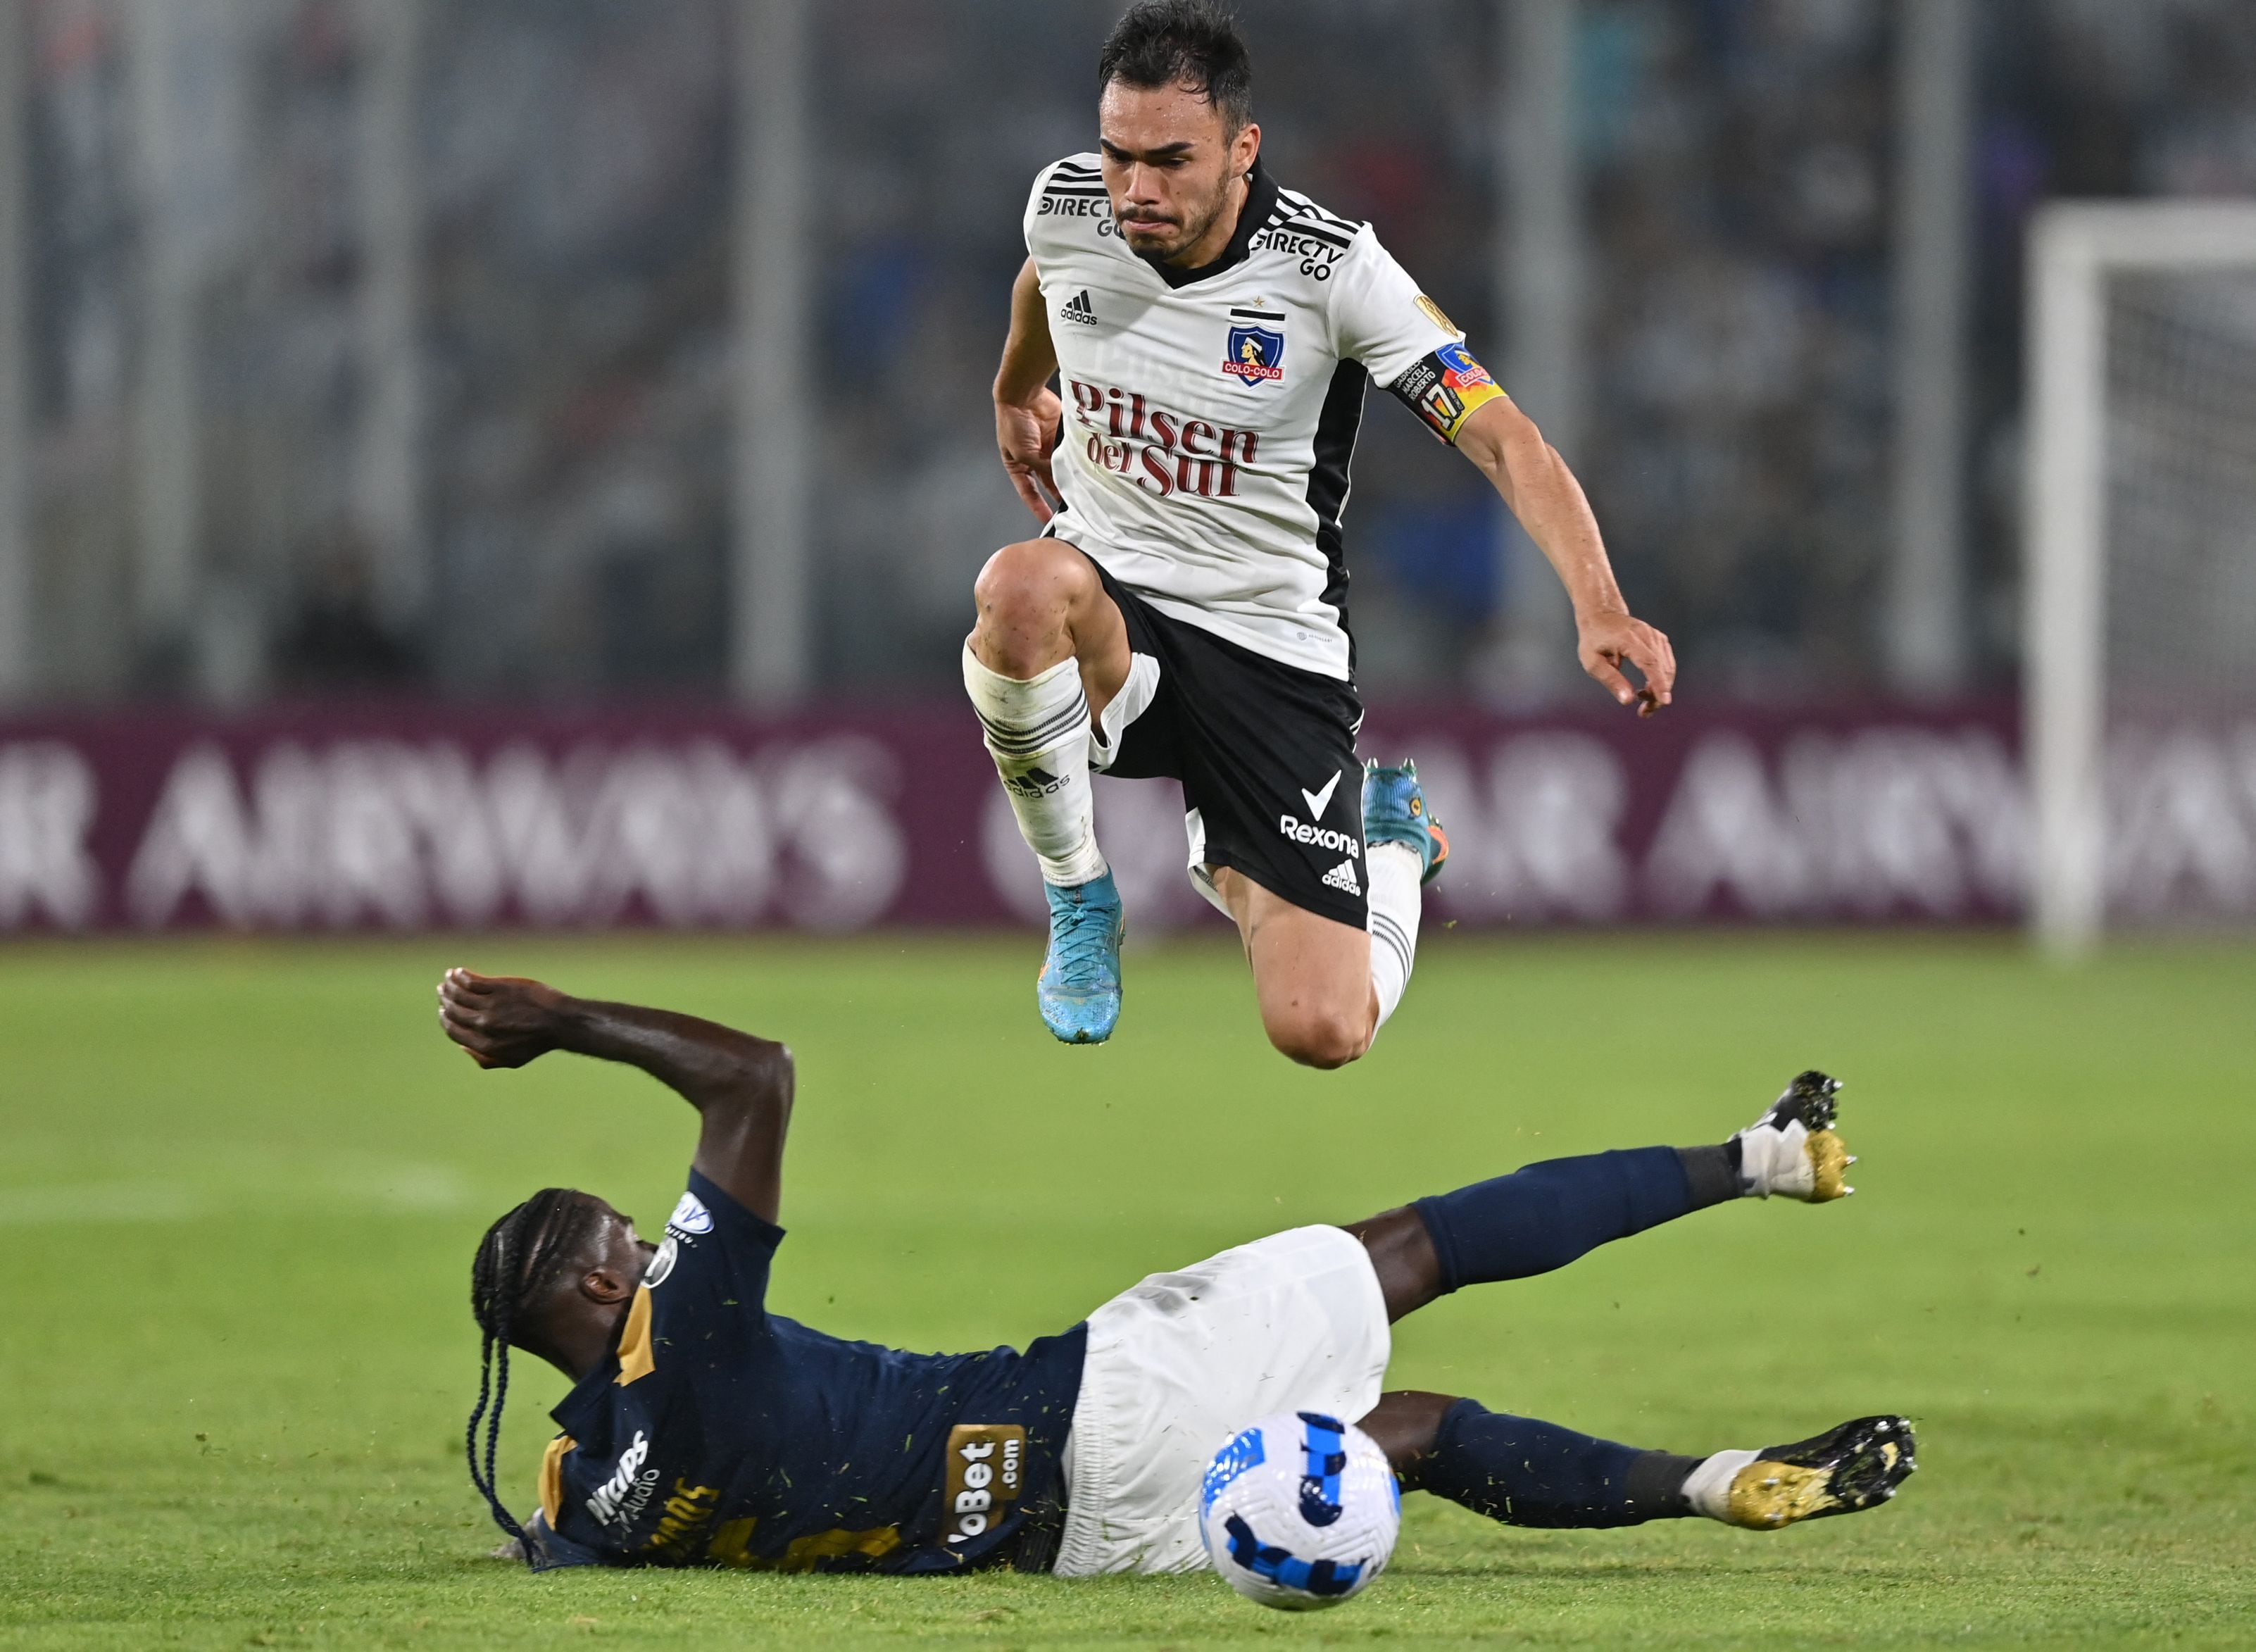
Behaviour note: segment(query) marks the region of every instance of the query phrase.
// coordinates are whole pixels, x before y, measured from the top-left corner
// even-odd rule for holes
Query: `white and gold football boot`
[[[1748,1529],[1773,1530],[1804,1520],[1859,1512],[1889,1500],[1916,1468],[1914,1433],[1909,1420],[1895,1415],[1852,1419],[1808,1440],[1750,1451],[1722,1451],[1704,1460],[1686,1481],[1683,1494],[1696,1513]]]
[[[1856,1162],[1834,1129],[1840,1082],[1812,1069],[1799,1075],[1759,1119],[1731,1138],[1740,1147],[1740,1186],[1745,1196],[1764,1197],[1777,1195],[1810,1203],[1827,1202],[1854,1192],[1844,1180],[1847,1167]]]

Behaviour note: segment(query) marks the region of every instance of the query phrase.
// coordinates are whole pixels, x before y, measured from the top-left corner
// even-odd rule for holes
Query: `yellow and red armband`
[[[1444,441],[1454,444],[1470,414],[1481,406],[1505,394],[1487,371],[1479,364],[1463,342],[1453,342],[1426,356],[1405,371],[1391,386],[1392,392],[1415,413]]]

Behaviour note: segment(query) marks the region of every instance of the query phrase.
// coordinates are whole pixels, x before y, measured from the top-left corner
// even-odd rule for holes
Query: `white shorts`
[[[1340,1227],[1308,1225],[1233,1248],[1178,1273],[1153,1274],[1090,1316],[1082,1380],[1064,1455],[1068,1505],[1054,1572],[1065,1576],[1191,1571],[1206,1564],[1197,1529],[1197,1493],[1212,1454],[1234,1433],[1265,1413],[1307,1408],[1356,1422],[1376,1406],[1391,1352],[1391,1335],[1380,1285],[1364,1245]]]

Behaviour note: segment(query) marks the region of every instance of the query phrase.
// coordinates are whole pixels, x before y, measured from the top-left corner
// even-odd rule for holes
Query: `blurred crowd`
[[[353,297],[368,265],[350,200],[362,62],[348,0],[166,0],[187,16],[175,74],[194,152],[168,203],[196,260],[201,622],[249,635],[248,695],[394,688],[454,694],[715,693],[724,684],[729,501],[732,107],[729,0],[425,0],[419,95],[427,526],[436,587],[419,611],[387,611],[352,526],[345,460],[362,397]],[[1584,0],[1576,88],[1590,236],[1589,409],[1576,464],[1636,606],[1674,635],[1689,681],[1765,699],[1857,691],[1878,681],[1877,600],[1888,547],[1894,8],[1880,0]],[[817,662],[825,689],[850,695],[948,689],[978,564],[1029,523],[994,464],[986,399],[1033,169],[1092,142],[1095,52],[1117,0],[828,0],[815,7],[816,331],[806,415],[817,438]],[[2256,11],[2244,0],[1982,0],[1979,18],[1968,531],[1978,688],[2013,668],[2022,224],[2047,194],[2256,194]],[[127,0],[34,0],[31,6],[36,524],[50,681],[76,697],[187,692],[186,667],[130,623],[136,293],[150,228],[134,149]],[[1368,220],[1492,363],[1510,356],[1497,308],[1497,9],[1483,0],[1242,0],[1272,170],[1340,213]],[[1439,696],[1477,687],[1505,601],[1497,505],[1472,471],[1374,397],[1349,519],[1353,619],[1374,692]]]

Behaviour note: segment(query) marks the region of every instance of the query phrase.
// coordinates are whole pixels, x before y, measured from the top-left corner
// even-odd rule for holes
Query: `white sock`
[[[1739,1471],[1759,1459],[1758,1451],[1738,1450],[1716,1452],[1706,1458],[1687,1478],[1681,1493],[1696,1513],[1725,1523],[1731,1523],[1729,1497],[1732,1483]]]
[[[1040,861],[1045,882],[1068,887],[1100,877],[1109,869],[1096,841],[1089,762],[1089,715],[1076,661],[1068,658],[1029,681],[1004,677],[979,662],[967,643],[962,656],[963,680],[1024,837]]]
[[[1370,886],[1368,927],[1371,936],[1371,970],[1378,1006],[1378,1025],[1383,1026],[1402,999],[1413,969],[1422,902],[1422,859],[1415,849],[1398,842],[1371,844],[1366,852],[1366,872]]]

